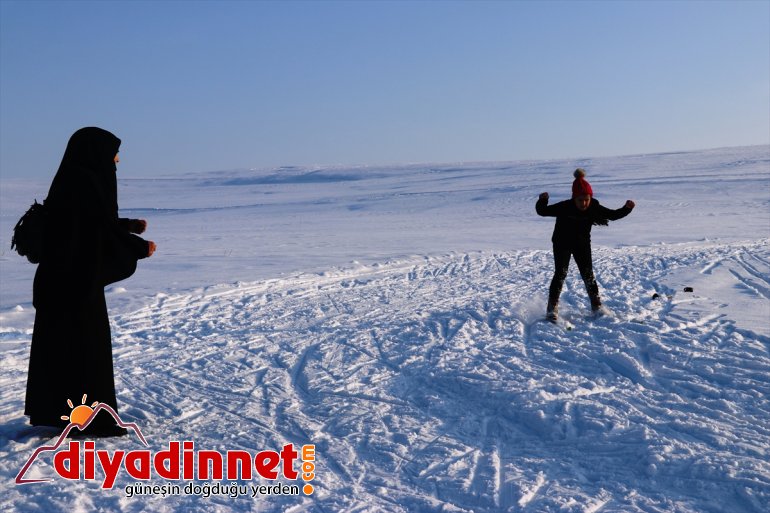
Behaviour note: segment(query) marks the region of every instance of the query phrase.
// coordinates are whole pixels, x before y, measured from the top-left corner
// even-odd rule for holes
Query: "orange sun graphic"
[[[90,407],[86,405],[87,394],[82,395],[81,405],[75,407],[70,399],[67,400],[67,403],[72,410],[69,416],[61,416],[61,420],[66,420],[79,426],[82,427],[94,412],[93,408],[94,408],[100,403],[94,402]]]

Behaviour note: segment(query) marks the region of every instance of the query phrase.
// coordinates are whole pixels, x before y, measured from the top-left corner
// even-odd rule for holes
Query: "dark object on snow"
[[[118,219],[116,168],[114,160],[121,142],[112,134],[99,128],[83,128],[71,137],[44,204],[49,213],[43,234],[43,249],[33,284],[33,302],[36,312],[31,347],[24,414],[30,416],[30,424],[63,427],[68,423],[60,417],[71,412],[67,399],[78,405],[85,394],[89,404],[96,401],[107,404],[117,411],[114,383],[110,327],[104,293],[104,286],[129,277],[134,273],[138,259],[148,256],[148,242],[128,232],[126,221]],[[115,424],[110,416],[102,415],[92,421],[94,432]]]
[[[47,210],[44,205],[39,203],[35,200],[33,204],[20,219],[14,227],[11,245],[11,249],[15,249],[20,256],[28,258],[29,263],[38,264],[43,252],[43,235],[45,228],[47,214]]]
[[[683,291],[686,292],[694,292],[693,288],[688,286],[689,287],[684,287]]]
[[[652,297],[653,300],[656,300],[660,298],[660,295],[658,293],[654,293]]]

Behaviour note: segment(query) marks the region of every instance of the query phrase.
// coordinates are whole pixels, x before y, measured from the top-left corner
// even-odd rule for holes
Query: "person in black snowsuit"
[[[629,199],[621,209],[614,210],[604,207],[594,198],[591,186],[585,179],[585,171],[579,167],[574,173],[575,178],[572,188],[572,198],[552,205],[548,205],[549,196],[547,192],[541,193],[536,204],[536,212],[541,216],[557,217],[552,238],[555,268],[554,274],[550,285],[546,318],[554,323],[558,317],[558,303],[562,288],[567,275],[570,259],[574,258],[587,290],[593,312],[599,314],[603,311],[598,286],[593,271],[590,236],[592,225],[607,225],[609,221],[618,220],[628,215],[636,205]]]
[[[137,260],[150,256],[155,250],[155,244],[132,234],[144,232],[147,224],[144,220],[118,218],[116,167],[120,140],[108,131],[93,126],[76,131],[70,139],[44,204],[48,212],[43,241],[43,251],[33,283],[33,302],[36,312],[31,346],[25,405],[25,412],[33,426],[64,427],[69,423],[61,418],[71,412],[68,399],[78,406],[85,394],[91,402],[106,403],[117,411],[113,369],[111,335],[103,287],[131,276],[136,270]],[[125,430],[116,425],[111,417],[103,414],[96,417],[84,432],[94,436],[124,435]]]

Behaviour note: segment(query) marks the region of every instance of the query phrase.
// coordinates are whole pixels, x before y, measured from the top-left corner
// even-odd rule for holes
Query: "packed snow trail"
[[[121,417],[139,424],[152,447],[161,448],[169,440],[192,439],[205,448],[254,450],[315,443],[318,453],[314,496],[250,498],[176,496],[127,498],[121,489],[133,481],[122,475],[113,491],[101,491],[95,483],[57,481],[48,485],[14,487],[13,477],[40,440],[23,438],[22,400],[6,401],[0,414],[3,491],[0,508],[5,511],[85,511],[95,507],[112,511],[239,511],[708,512],[766,512],[770,499],[770,335],[761,323],[714,296],[723,287],[739,287],[757,315],[770,313],[770,240],[741,243],[702,243],[594,250],[595,269],[610,317],[590,321],[585,290],[573,265],[562,296],[562,313],[576,325],[571,332],[543,322],[545,292],[553,268],[549,251],[485,252],[424,257],[236,285],[218,285],[178,295],[158,294],[145,307],[113,316],[114,354]],[[4,332],[5,362],[12,378],[3,385],[22,391],[24,386],[29,333]],[[125,448],[130,439],[100,441],[106,447]],[[695,282],[693,294],[680,292]]]

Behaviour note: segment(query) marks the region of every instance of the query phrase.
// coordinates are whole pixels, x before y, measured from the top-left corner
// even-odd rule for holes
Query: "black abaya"
[[[25,412],[33,425],[64,426],[68,423],[60,418],[69,414],[68,398],[77,406],[86,393],[90,404],[95,401],[107,404],[118,411],[114,383],[110,327],[104,293],[105,286],[130,276],[135,271],[137,260],[148,255],[148,242],[128,232],[127,221],[118,218],[116,169],[114,159],[121,141],[112,134],[99,128],[85,128],[76,132],[70,140],[44,205],[49,212],[44,241],[43,254],[35,276],[33,291],[33,304],[36,311],[26,395]],[[108,416],[102,415],[94,419],[93,428],[114,423]]]

